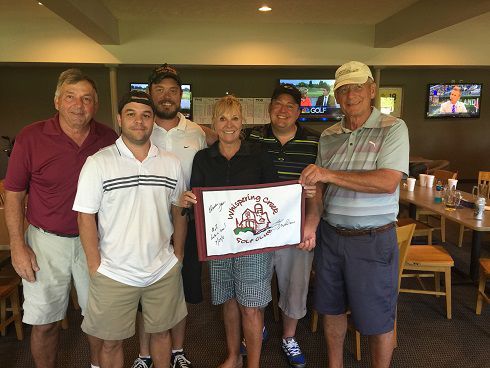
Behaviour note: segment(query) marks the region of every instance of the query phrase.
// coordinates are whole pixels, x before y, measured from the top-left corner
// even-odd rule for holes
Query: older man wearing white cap
[[[320,236],[315,249],[316,278],[315,287],[315,309],[322,314],[330,367],[343,367],[343,343],[347,326],[346,310],[350,308],[355,327],[364,335],[368,335],[372,367],[389,367],[394,345],[393,333],[396,310],[398,279],[398,251],[395,224],[398,208],[399,186],[400,179],[408,174],[409,141],[407,127],[402,120],[383,114],[370,104],[376,94],[376,86],[368,66],[354,60],[341,66],[336,72],[334,89],[335,97],[345,115],[342,121],[324,131],[320,139],[316,165],[310,165],[302,172],[301,179],[307,185],[318,184],[316,214],[319,221]]]

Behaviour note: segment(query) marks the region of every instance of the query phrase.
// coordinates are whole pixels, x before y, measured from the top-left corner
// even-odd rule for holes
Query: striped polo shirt
[[[271,124],[262,125],[262,126],[246,129],[245,133],[248,140],[261,142],[268,153],[272,155],[274,165],[277,169],[279,181],[294,180],[298,179],[303,169],[310,164],[314,164],[316,159],[320,134],[316,132],[303,127],[296,123],[297,129],[296,133],[293,139],[282,145],[278,139],[273,135]]]
[[[115,144],[101,150],[88,158],[80,174],[73,210],[84,213],[98,215],[98,228],[101,263],[97,271],[114,280],[131,286],[142,287],[152,284],[162,278],[177,262],[170,240],[173,232],[173,224],[171,214],[171,205],[178,205],[179,197],[185,189],[185,181],[181,165],[176,156],[160,149],[152,144],[146,158],[141,162],[135,158],[120,136]]]
[[[408,130],[403,120],[382,113],[374,107],[371,115],[361,127],[353,131],[345,128],[344,120],[326,129],[321,135],[317,161],[317,165],[331,170],[348,171],[368,171],[380,169],[390,169],[402,172],[404,176],[408,175],[409,153],[409,147]],[[324,210],[323,219],[333,226],[358,229],[376,227],[395,221],[399,208],[399,188],[393,193],[370,193],[358,192],[340,187],[332,184],[327,184],[324,200]]]

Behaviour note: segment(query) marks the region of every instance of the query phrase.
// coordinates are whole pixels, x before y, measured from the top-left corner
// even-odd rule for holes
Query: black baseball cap
[[[299,107],[301,104],[301,93],[294,85],[290,84],[282,84],[277,87],[274,90],[271,98],[273,99],[277,99],[280,95],[285,94],[287,94],[291,96]]]
[[[148,88],[150,89],[152,84],[154,83],[158,83],[162,80],[167,77],[172,78],[181,86],[182,82],[175,68],[166,63],[164,64],[159,66],[154,69],[148,79],[149,84]]]
[[[151,98],[150,95],[143,91],[139,90],[132,90],[124,95],[120,100],[118,106],[118,112],[120,115],[125,105],[129,103],[134,102],[138,103],[145,104],[152,108],[153,112],[155,112],[155,107]]]

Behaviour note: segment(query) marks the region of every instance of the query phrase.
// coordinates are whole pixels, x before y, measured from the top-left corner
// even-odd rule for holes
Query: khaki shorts
[[[288,247],[273,252],[273,266],[276,272],[280,296],[278,305],[285,315],[293,319],[300,319],[304,317],[307,311],[306,304],[313,258],[314,253],[298,249],[295,247]]]
[[[36,280],[33,284],[23,279],[24,302],[23,307],[24,311],[23,322],[32,325],[40,325],[52,323],[64,319],[68,303],[72,276],[78,296],[78,301],[84,315],[87,301],[89,278],[85,254],[79,238],[68,238],[46,233],[42,230],[30,225],[26,233],[26,240],[36,255],[36,259],[40,269],[36,274]]]
[[[145,331],[149,333],[156,333],[166,331],[173,327],[187,315],[187,310],[184,298],[181,273],[181,263],[177,263],[173,268],[158,281],[151,285],[144,287],[137,287],[124,284],[114,280],[97,272],[90,280],[87,314],[82,324],[82,330],[86,333],[104,340],[122,340],[133,336],[135,332],[135,322],[138,303],[141,302]]]

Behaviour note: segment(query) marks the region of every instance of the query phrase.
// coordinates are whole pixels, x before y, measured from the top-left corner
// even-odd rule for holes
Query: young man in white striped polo
[[[123,367],[123,340],[135,334],[135,319],[138,303],[141,303],[145,330],[151,334],[150,348],[155,368],[168,368],[170,363],[171,341],[169,330],[181,321],[187,314],[182,284],[181,271],[187,220],[177,205],[180,195],[186,189],[181,164],[177,158],[153,145],[150,140],[154,121],[154,105],[149,95],[140,91],[133,91],[123,97],[119,105],[118,121],[121,128],[121,136],[114,144],[89,157],[80,174],[77,193],[73,209],[79,212],[78,221],[82,244],[86,254],[89,271],[91,275],[87,315],[82,324],[83,331],[104,340],[100,357],[101,367]]]

